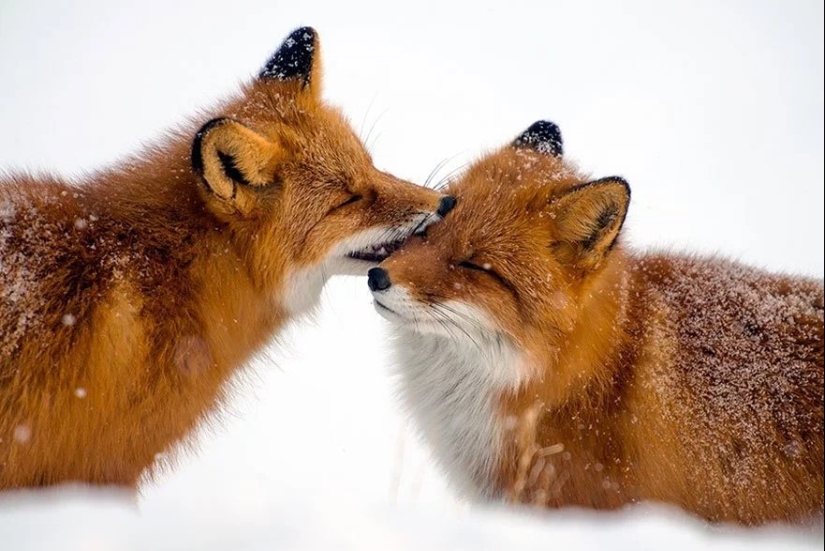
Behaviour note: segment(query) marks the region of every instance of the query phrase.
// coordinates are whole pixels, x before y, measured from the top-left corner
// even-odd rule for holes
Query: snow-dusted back
[[[747,485],[755,481],[765,486],[772,484],[765,467],[754,459],[771,455],[773,442],[765,437],[764,431],[781,433],[787,440],[781,452],[789,457],[801,456],[806,446],[805,426],[810,426],[817,412],[805,409],[799,393],[806,388],[810,394],[809,403],[816,402],[816,393],[822,394],[822,376],[804,368],[811,360],[811,344],[819,342],[821,347],[823,315],[823,282],[811,279],[782,279],[746,266],[723,261],[709,262],[692,258],[682,258],[669,275],[656,283],[663,296],[663,303],[654,303],[672,323],[680,346],[679,356],[692,359],[673,370],[661,370],[651,390],[671,397],[686,391],[700,400],[704,408],[687,410],[686,402],[671,401],[672,416],[694,420],[697,430],[712,431],[723,425],[738,437],[727,443],[736,448],[722,450],[723,454],[737,460],[730,470],[730,485]],[[682,305],[678,309],[671,307],[675,303]]]
[[[3,319],[8,323],[0,328],[0,357],[10,357],[17,349],[19,339],[28,331],[37,331],[41,321],[39,315],[42,305],[38,303],[37,297],[41,295],[39,288],[43,274],[39,273],[40,258],[31,247],[20,247],[11,242],[37,243],[44,234],[59,231],[56,227],[41,222],[36,208],[23,199],[16,202],[4,197],[4,190],[0,190],[0,307],[5,312],[11,312],[15,315]]]

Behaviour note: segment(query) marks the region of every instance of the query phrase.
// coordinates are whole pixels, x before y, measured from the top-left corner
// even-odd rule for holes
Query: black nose
[[[368,285],[371,291],[382,291],[388,289],[391,285],[391,283],[387,271],[381,268],[373,268],[368,271]]]
[[[456,199],[451,196],[447,196],[442,198],[439,204],[437,211],[438,215],[443,218],[455,207],[456,203]]]

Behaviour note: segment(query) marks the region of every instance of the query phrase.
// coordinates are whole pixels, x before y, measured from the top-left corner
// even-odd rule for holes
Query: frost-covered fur
[[[627,249],[618,238],[630,198],[628,185],[618,177],[592,181],[562,159],[560,135],[553,123],[537,123],[513,144],[481,159],[448,188],[458,203],[446,219],[384,261],[370,279],[377,310],[393,324],[405,398],[411,413],[451,478],[460,486],[472,485],[476,494],[553,508],[571,506],[612,509],[644,500],[674,504],[709,520],[744,523],[823,521],[823,331],[823,280],[774,274],[722,259],[663,253],[640,254]]]

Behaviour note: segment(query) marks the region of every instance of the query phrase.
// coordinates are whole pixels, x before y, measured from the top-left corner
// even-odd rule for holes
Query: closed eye
[[[480,266],[469,261],[463,261],[458,264],[459,266],[467,269],[485,272],[489,272],[491,271],[487,268]]]
[[[351,196],[343,202],[332,208],[327,212],[327,215],[331,214],[331,213],[357,202],[363,199],[363,196],[357,194]]]
[[[337,207],[335,207],[339,209],[359,201],[363,199],[364,198],[360,195],[357,194],[352,196],[349,199],[342,203]]]
[[[516,299],[518,302],[519,295],[515,287],[514,287],[496,271],[492,269],[492,265],[488,264],[479,265],[467,260],[458,263],[458,266],[470,270],[483,272],[491,277],[508,290]]]

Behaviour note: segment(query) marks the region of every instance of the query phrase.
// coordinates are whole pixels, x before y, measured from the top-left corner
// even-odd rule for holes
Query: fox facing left
[[[364,274],[409,236],[444,217],[453,199],[379,171],[340,111],[322,101],[318,37],[312,28],[300,28],[291,33],[255,78],[208,116],[185,126],[169,138],[77,185],[55,176],[36,178],[23,173],[0,177],[0,490],[74,481],[135,487],[150,471],[157,454],[169,451],[220,403],[226,380],[269,340],[287,320],[314,308],[327,277],[336,274]]]

